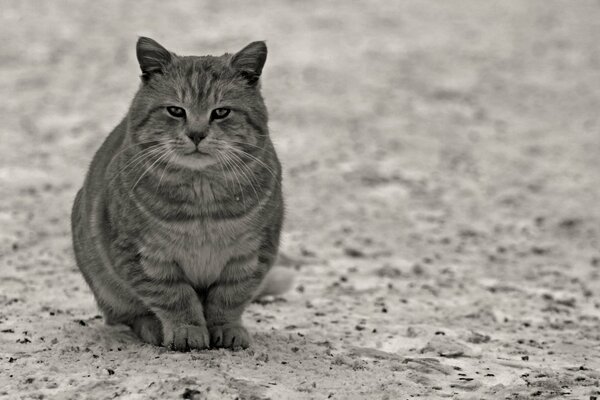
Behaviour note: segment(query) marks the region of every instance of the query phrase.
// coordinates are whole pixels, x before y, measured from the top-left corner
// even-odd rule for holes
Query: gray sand
[[[0,18],[0,90],[2,94],[0,142],[0,398],[191,399],[405,399],[410,398],[523,399],[561,396],[587,400],[600,393],[600,6],[599,1],[460,1],[370,2],[264,1],[250,7],[248,2],[122,2],[116,1],[4,1]],[[298,269],[295,287],[284,298],[251,306],[244,318],[255,339],[251,350],[176,353],[142,344],[125,328],[105,326],[75,265],[70,246],[69,211],[94,150],[125,113],[139,82],[134,47],[137,35],[149,35],[180,54],[235,52],[252,40],[266,39],[270,50],[262,86],[270,109],[272,135],[285,166],[285,189],[289,207],[282,251]]]

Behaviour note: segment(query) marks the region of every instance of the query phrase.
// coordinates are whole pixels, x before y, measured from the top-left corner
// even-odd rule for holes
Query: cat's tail
[[[274,266],[267,274],[256,293],[254,301],[262,297],[267,296],[276,296],[287,292],[292,286],[295,274],[293,270],[290,268],[278,266]]]

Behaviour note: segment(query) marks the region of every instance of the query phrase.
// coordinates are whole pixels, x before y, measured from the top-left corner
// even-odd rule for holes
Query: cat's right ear
[[[166,66],[172,61],[172,54],[166,49],[153,39],[145,37],[140,37],[137,42],[136,49],[137,58],[142,72],[142,81],[148,81],[153,74],[161,74]]]

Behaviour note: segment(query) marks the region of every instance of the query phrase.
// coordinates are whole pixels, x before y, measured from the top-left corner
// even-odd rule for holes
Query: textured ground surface
[[[561,397],[591,400],[600,394],[600,5],[599,1],[460,1],[376,2],[262,1],[249,8],[246,2],[160,2],[3,1],[0,17],[0,116],[0,398],[245,399],[387,399],[426,398],[521,399]],[[289,210],[283,246],[285,254],[297,260],[298,280],[286,299],[251,306],[245,317],[256,341],[250,350],[176,353],[140,344],[127,330],[105,326],[75,265],[70,247],[69,209],[94,151],[125,112],[139,82],[133,47],[137,35],[150,35],[180,53],[218,53],[236,50],[252,40],[267,38],[270,54],[264,77],[264,90],[271,112],[271,131],[285,166]]]

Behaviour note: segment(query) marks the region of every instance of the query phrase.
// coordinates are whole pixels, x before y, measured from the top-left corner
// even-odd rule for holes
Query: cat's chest
[[[177,263],[191,284],[198,287],[207,287],[218,279],[221,273],[231,260],[257,252],[259,241],[257,235],[245,221],[200,221],[190,222],[170,229],[167,235],[163,236],[162,250]]]

